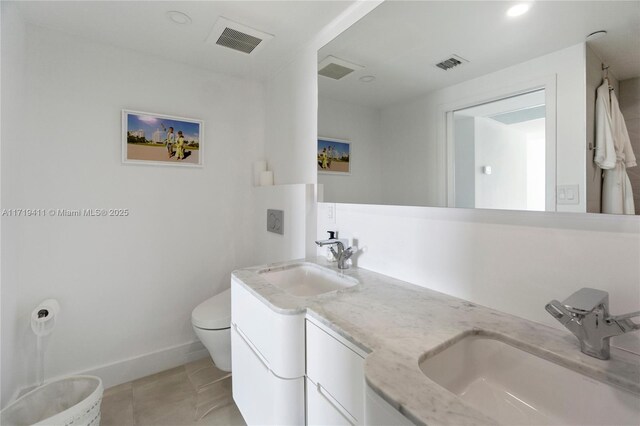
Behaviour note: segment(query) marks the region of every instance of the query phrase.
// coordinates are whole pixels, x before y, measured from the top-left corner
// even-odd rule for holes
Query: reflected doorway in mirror
[[[545,162],[546,122],[545,90],[541,89],[480,103],[453,111],[451,128],[453,132],[453,161],[455,207],[472,208],[499,209],[545,211],[546,195],[546,166]]]

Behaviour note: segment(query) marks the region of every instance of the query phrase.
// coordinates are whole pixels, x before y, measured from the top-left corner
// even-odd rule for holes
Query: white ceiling
[[[353,3],[353,0],[343,1],[82,1],[20,1],[20,9],[25,19],[30,23],[101,43],[122,47],[223,73],[250,78],[264,79],[272,72],[291,59],[295,52],[309,42],[327,24]],[[274,35],[260,50],[248,55],[223,47],[204,43],[219,16]],[[184,12],[192,18],[192,24],[179,26],[168,19],[165,12],[173,10]]]
[[[386,1],[350,28],[321,49],[318,56],[319,61],[330,55],[365,66],[338,81],[319,76],[319,96],[367,106],[380,107],[416,97],[423,94],[486,74],[585,41],[585,37],[592,32],[603,29],[608,31],[608,36],[589,44],[610,67],[611,72],[620,80],[640,76],[640,1],[534,1],[528,13],[516,18],[506,17],[506,10],[518,2],[508,1]],[[452,53],[471,61],[450,71],[439,70],[434,64],[450,57]],[[377,79],[371,83],[362,83],[357,80],[364,75],[374,75]]]

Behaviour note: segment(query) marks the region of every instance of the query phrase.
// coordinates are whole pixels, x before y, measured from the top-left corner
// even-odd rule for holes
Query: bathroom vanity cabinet
[[[306,392],[307,424],[322,426],[330,425],[409,426],[413,424],[365,384],[364,365],[367,353],[314,318],[308,316],[306,323],[306,343],[307,365]]]
[[[298,314],[278,313],[233,277],[232,282],[232,337],[233,397],[247,424],[310,425],[342,425],[387,424],[410,425],[410,422],[366,386],[364,375],[364,365],[367,352],[343,337],[316,318],[303,311]]]
[[[632,424],[639,414],[640,388],[639,359],[636,355],[613,348],[612,359],[606,362],[579,353],[565,331],[554,329],[359,268],[337,272],[322,259],[316,259],[317,267],[309,267],[310,262],[295,261],[234,271],[232,283],[232,350],[234,399],[248,424],[343,425],[478,424],[582,424],[593,420],[601,424],[608,419],[617,424]],[[545,407],[534,416],[510,398],[486,399],[486,387],[462,393],[478,376],[490,378],[489,389],[501,389],[501,395],[519,395],[520,402],[528,407]],[[579,398],[559,398],[553,389],[580,389]],[[347,280],[358,284],[326,292],[327,282]],[[469,331],[470,324],[481,324],[482,328]],[[508,363],[496,355],[510,356]],[[576,395],[567,391],[558,395]]]
[[[305,399],[304,395],[305,383],[305,330],[304,313],[297,315],[277,314],[233,278],[232,283],[232,318],[231,333],[232,339],[233,397],[247,423],[254,424],[300,425],[305,423]]]
[[[306,322],[307,394],[307,421],[309,425],[345,424],[364,424],[364,362],[365,352],[313,319],[308,318]]]
[[[365,419],[365,398],[364,359],[367,353],[316,319],[302,313],[294,315],[277,313],[233,278],[232,283],[232,331],[233,396],[247,424],[312,425],[354,425],[373,424]],[[373,401],[368,417],[384,419],[384,415],[397,415],[396,422],[401,421],[411,424],[381,399]]]

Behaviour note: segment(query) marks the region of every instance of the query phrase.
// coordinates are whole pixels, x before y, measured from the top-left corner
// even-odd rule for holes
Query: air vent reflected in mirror
[[[339,80],[357,70],[365,68],[360,65],[329,55],[322,61],[318,64],[318,74],[325,77],[331,78],[335,80]]]

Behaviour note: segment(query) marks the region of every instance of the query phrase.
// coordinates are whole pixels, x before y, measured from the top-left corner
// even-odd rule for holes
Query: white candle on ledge
[[[274,182],[273,171],[262,171],[260,174],[260,186],[270,186],[274,184]]]
[[[260,178],[261,180],[261,173],[267,170],[267,162],[263,160],[260,160],[253,163],[253,168],[254,186],[258,186],[261,185]]]

